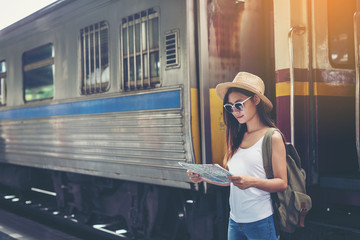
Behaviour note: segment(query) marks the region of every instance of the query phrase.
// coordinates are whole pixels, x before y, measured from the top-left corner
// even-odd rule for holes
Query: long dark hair
[[[226,154],[224,158],[224,166],[226,166],[229,159],[234,155],[236,151],[239,147],[243,139],[244,135],[247,130],[247,124],[239,124],[238,120],[230,113],[223,109],[223,119],[226,126],[226,141],[227,145]],[[260,119],[263,123],[263,124],[267,126],[276,128],[276,127],[268,112],[266,112],[264,106],[263,101],[259,101],[261,102],[257,105],[257,111],[259,115]],[[248,97],[256,95],[249,91],[243,89],[237,88],[229,88],[224,98],[223,103],[224,104],[228,103],[228,98],[230,93],[234,92],[238,92]]]

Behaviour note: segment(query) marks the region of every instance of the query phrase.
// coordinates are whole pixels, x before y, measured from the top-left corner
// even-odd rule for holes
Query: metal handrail
[[[355,12],[354,15],[353,22],[354,20],[354,36],[355,64],[356,80],[355,93],[355,118],[356,138],[357,158],[358,158],[359,168],[358,170],[360,170],[360,144],[359,139],[360,129],[359,122],[360,118],[359,113],[360,102],[359,101],[360,87],[360,83],[359,78],[360,80],[359,63],[359,48],[357,24],[357,19],[360,14],[359,12]]]
[[[293,33],[297,32],[298,30],[299,34],[303,33],[305,31],[305,27],[301,26],[295,26],[291,27],[288,34],[289,46],[290,70],[290,122],[291,138],[291,142],[294,146],[295,142],[295,136],[294,117],[294,106],[295,86],[294,73],[293,52]]]

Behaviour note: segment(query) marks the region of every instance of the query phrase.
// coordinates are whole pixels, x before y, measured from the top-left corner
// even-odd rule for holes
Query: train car
[[[359,28],[358,19],[359,1],[340,2],[328,0],[319,1],[293,1],[284,4],[274,0],[275,56],[277,124],[286,135],[288,140],[295,144],[302,158],[302,163],[307,173],[308,191],[312,198],[314,207],[310,215],[310,222],[318,231],[312,229],[313,233],[309,239],[337,239],[358,239],[359,227],[358,222],[360,201],[359,148],[359,110],[358,35]]]
[[[207,184],[192,184],[178,162],[197,163],[222,163],[225,147],[225,128],[222,118],[222,103],[215,94],[215,86],[219,83],[229,81],[240,71],[247,71],[258,75],[266,82],[266,94],[274,104],[272,115],[278,126],[299,151],[307,177],[308,190],[313,200],[314,207],[308,219],[311,230],[299,233],[305,239],[322,239],[328,229],[345,230],[341,234],[349,236],[360,229],[353,219],[360,207],[359,162],[359,111],[358,30],[357,0],[343,2],[330,0],[261,1],[257,0],[101,0],[59,0],[45,8],[0,31],[0,141],[0,183],[22,193],[37,191],[55,196],[58,208],[80,223],[96,226],[105,222],[116,222],[128,231],[128,236],[137,239],[225,239],[228,216],[228,189]]]
[[[199,138],[197,123],[190,120],[197,114],[191,112],[191,87],[196,87],[196,58],[194,34],[194,7],[192,1],[58,1],[11,26],[1,31],[0,52],[2,88],[1,125],[2,140],[1,155],[1,181],[4,185],[24,191],[29,190],[44,192],[55,196],[59,208],[77,221],[98,226],[106,222],[123,222],[133,237],[149,237],[157,231],[171,236],[176,230],[176,223],[183,204],[181,189],[190,189],[191,187],[185,172],[177,162],[195,162],[193,138]],[[162,217],[165,213],[175,217]],[[167,227],[166,219],[170,219]]]

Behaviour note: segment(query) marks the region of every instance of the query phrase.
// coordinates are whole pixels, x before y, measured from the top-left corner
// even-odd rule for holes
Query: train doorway
[[[358,0],[344,2],[328,0],[313,1],[313,10],[314,34],[312,40],[314,44],[313,49],[314,62],[313,75],[314,80],[313,89],[315,124],[315,142],[317,183],[312,186],[316,189],[313,193],[314,203],[322,206],[360,206],[360,182],[359,165],[356,142],[359,142],[359,126],[358,107],[356,111],[354,105],[358,106],[359,92],[355,93],[355,84],[359,75],[355,69],[355,55],[358,55],[354,49],[354,14]],[[355,28],[357,32],[360,25]]]

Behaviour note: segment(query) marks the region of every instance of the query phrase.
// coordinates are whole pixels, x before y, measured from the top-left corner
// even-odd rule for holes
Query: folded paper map
[[[191,164],[182,162],[178,162],[182,167],[192,172],[199,174],[203,178],[207,179],[214,182],[225,183],[230,183],[230,182],[227,178],[227,176],[232,176],[232,174],[225,169],[220,166],[221,165],[215,164]]]

